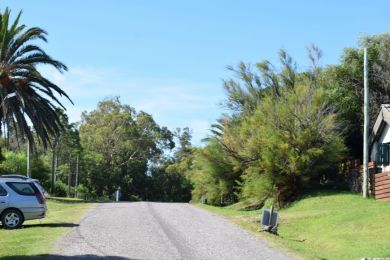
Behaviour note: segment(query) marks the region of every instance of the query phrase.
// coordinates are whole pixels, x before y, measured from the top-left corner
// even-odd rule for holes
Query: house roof
[[[381,109],[378,115],[372,130],[369,138],[369,142],[370,146],[379,138],[381,133],[382,133],[383,128],[387,122],[388,125],[390,125],[390,104],[382,104],[381,107]]]

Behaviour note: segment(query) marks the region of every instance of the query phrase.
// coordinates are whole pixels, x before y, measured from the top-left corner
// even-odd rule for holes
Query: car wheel
[[[4,212],[1,219],[3,226],[6,229],[15,229],[20,227],[23,223],[23,217],[21,213],[17,210],[15,210],[11,209]]]

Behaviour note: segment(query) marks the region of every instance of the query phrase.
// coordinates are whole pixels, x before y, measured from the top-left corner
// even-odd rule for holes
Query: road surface
[[[57,242],[54,258],[72,259],[83,258],[140,259],[265,259],[282,260],[290,258],[280,251],[267,245],[264,240],[230,223],[226,219],[185,203],[167,203],[133,202],[131,203],[110,203],[100,204],[88,213],[86,217],[69,233]]]

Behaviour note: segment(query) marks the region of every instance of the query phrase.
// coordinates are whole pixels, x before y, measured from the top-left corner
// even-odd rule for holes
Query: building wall
[[[377,200],[390,201],[390,172],[383,172],[385,173],[376,174],[375,177],[375,197]]]
[[[370,152],[370,160],[373,161],[377,161],[377,151],[378,143],[390,143],[390,128],[387,122],[382,131],[380,138],[375,142],[374,143]],[[379,168],[384,172],[390,171],[390,164],[389,166],[377,165],[378,169]]]

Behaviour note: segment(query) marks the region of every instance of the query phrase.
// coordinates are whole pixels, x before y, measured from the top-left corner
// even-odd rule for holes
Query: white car
[[[41,191],[39,190],[34,182],[30,180],[24,180],[16,178],[4,178],[0,177],[0,219],[4,228],[9,229],[13,229],[18,228],[22,225],[24,221],[28,220],[44,218],[47,210],[45,197]]]

